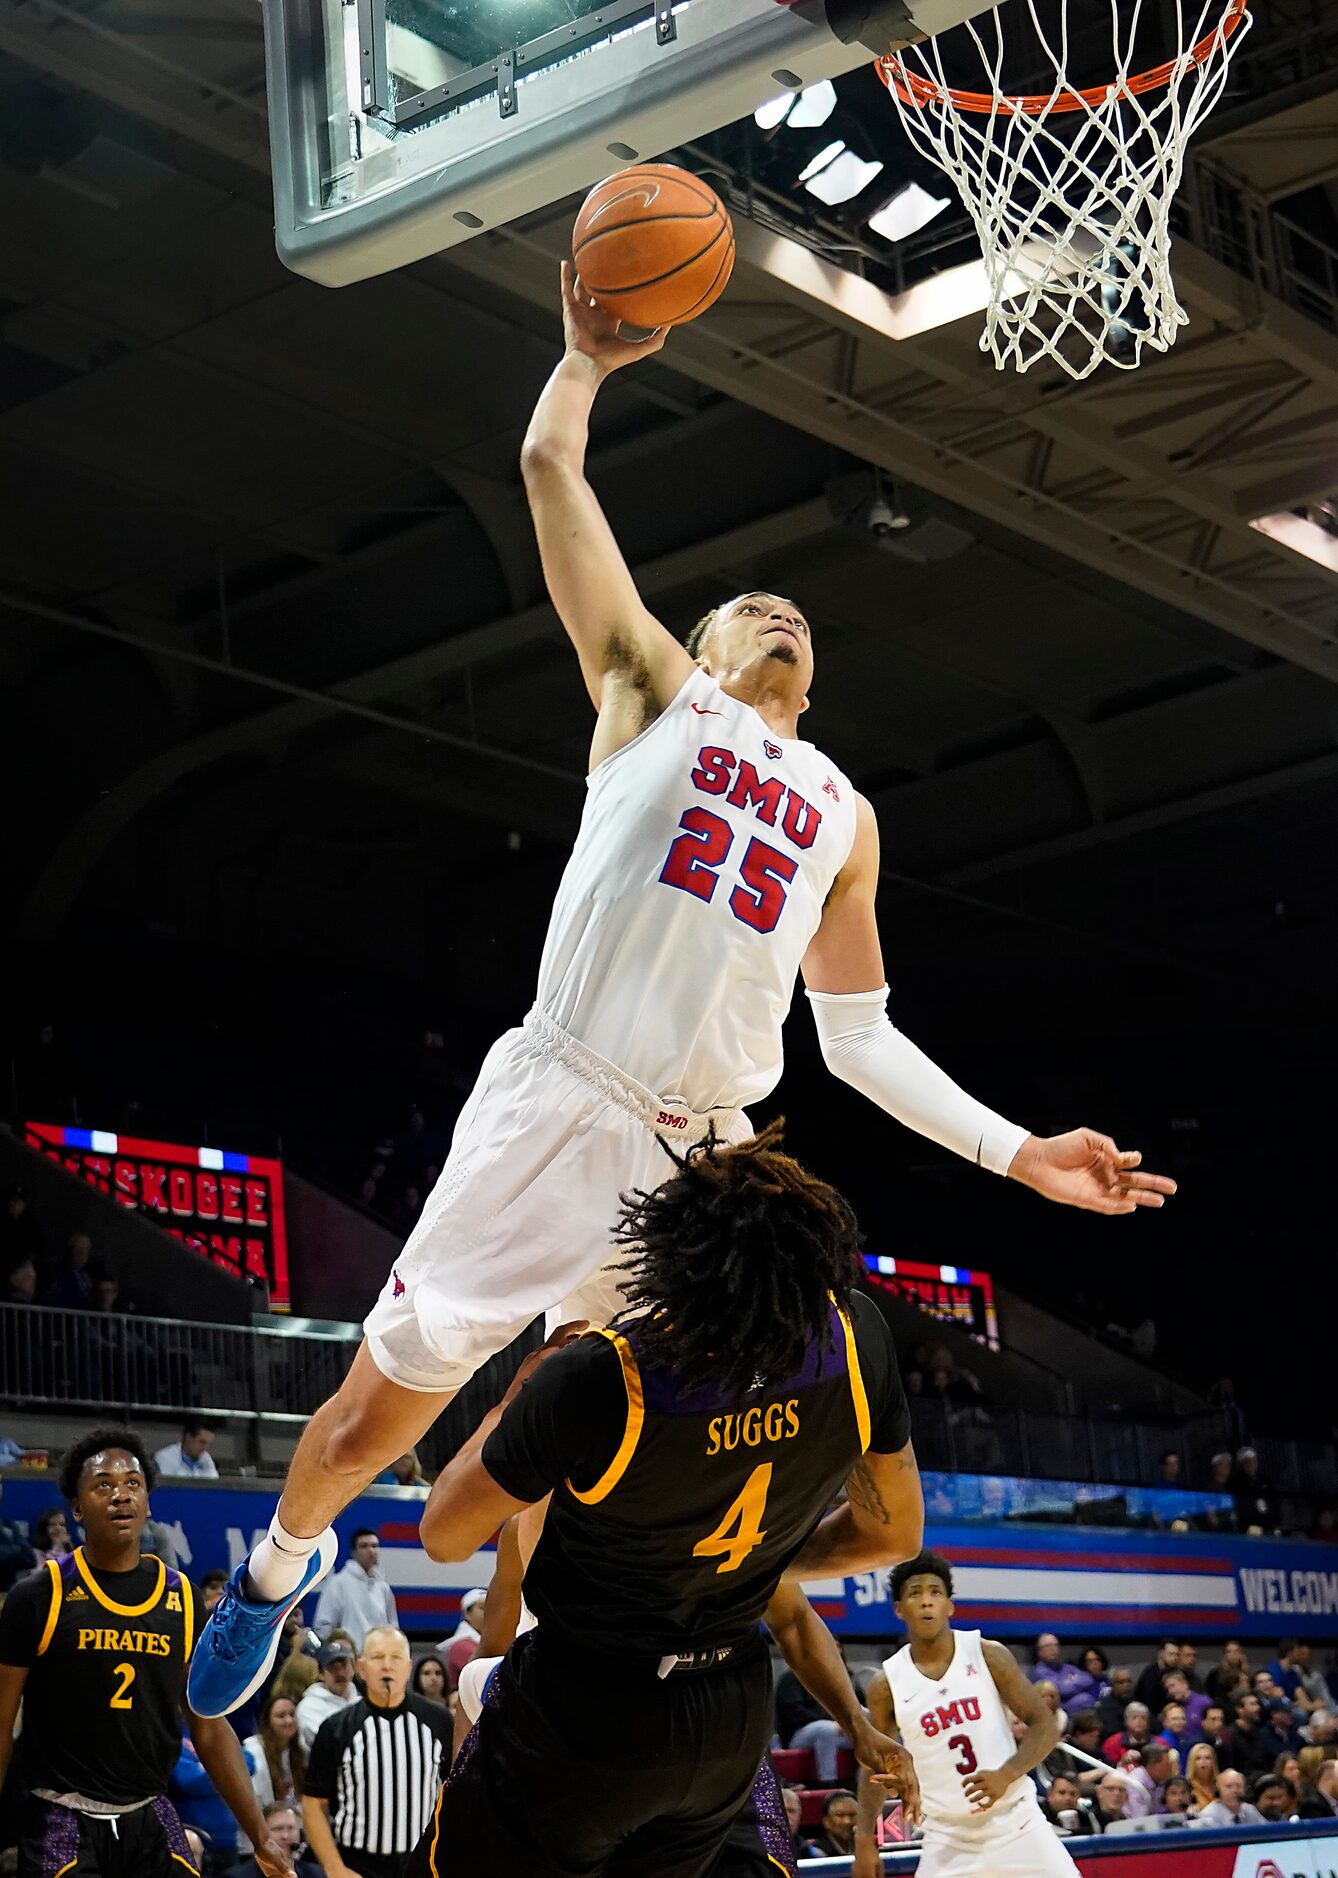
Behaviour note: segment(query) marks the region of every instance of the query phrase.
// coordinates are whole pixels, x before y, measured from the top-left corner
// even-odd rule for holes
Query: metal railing
[[[303,1423],[340,1386],[357,1344],[339,1333],[203,1323],[11,1304],[0,1306],[0,1398],[18,1408],[114,1409],[128,1418],[143,1413],[194,1412],[250,1423]]]

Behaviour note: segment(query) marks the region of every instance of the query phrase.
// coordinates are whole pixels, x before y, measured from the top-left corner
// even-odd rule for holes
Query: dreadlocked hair
[[[654,1191],[626,1194],[614,1240],[630,1250],[623,1264],[628,1311],[642,1313],[637,1342],[648,1360],[669,1370],[687,1391],[710,1386],[736,1396],[773,1385],[796,1374],[815,1338],[825,1350],[832,1345],[830,1301],[847,1310],[859,1264],[860,1232],[852,1209],[841,1195],[779,1150],[784,1124],[779,1117],[753,1138],[735,1146],[721,1146],[712,1134],[680,1155],[665,1146],[678,1171]]]

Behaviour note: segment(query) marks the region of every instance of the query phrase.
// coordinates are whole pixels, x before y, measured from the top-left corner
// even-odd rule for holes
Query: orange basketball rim
[[[1097,110],[1108,103],[1111,95],[1135,97],[1163,89],[1192,66],[1202,65],[1237,32],[1248,17],[1248,0],[1229,0],[1217,26],[1176,58],[1114,83],[1082,89],[1067,87],[1055,92],[1014,97],[942,86],[932,79],[908,70],[900,56],[887,54],[875,63],[880,79],[909,106],[921,110],[936,104],[969,114],[1038,117],[1045,114]]]

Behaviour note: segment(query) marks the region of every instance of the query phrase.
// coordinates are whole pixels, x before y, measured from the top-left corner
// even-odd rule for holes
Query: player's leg
[[[197,1871],[180,1819],[169,1799],[162,1797],[117,1820],[115,1833],[104,1855],[102,1878],[184,1878]]]
[[[1075,1878],[1076,1866],[1065,1842],[1060,1839],[1042,1815],[1029,1810],[1023,1824],[989,1837],[977,1870],[980,1878]]]
[[[776,1878],[777,1872],[798,1878],[793,1839],[785,1813],[779,1782],[769,1757],[764,1757],[745,1806],[731,1826],[726,1843],[711,1871],[710,1878]]]
[[[70,1809],[41,1799],[29,1792],[23,1802],[18,1853],[18,1878],[59,1878],[60,1873],[69,1878],[103,1878],[96,1841],[100,1823]]]

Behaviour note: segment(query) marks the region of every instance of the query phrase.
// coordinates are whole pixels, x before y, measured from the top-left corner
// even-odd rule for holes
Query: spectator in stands
[[[1165,1814],[1188,1817],[1193,1805],[1193,1793],[1188,1779],[1182,1775],[1172,1775],[1164,1784],[1161,1790],[1158,1811]]]
[[[410,1449],[392,1463],[390,1467],[378,1476],[375,1484],[392,1485],[411,1490],[425,1498],[430,1491],[430,1484],[420,1465],[416,1450]]]
[[[1160,1719],[1162,1724],[1157,1739],[1176,1752],[1180,1767],[1185,1766],[1189,1748],[1195,1744],[1196,1736],[1189,1728],[1184,1707],[1180,1702],[1167,1703]]]
[[[1295,1713],[1290,1703],[1283,1697],[1270,1702],[1266,1710],[1263,1734],[1271,1750],[1270,1767],[1274,1764],[1277,1754],[1285,1752],[1293,1755],[1302,1744],[1296,1726]]]
[[[1123,1768],[1128,1786],[1128,1798],[1126,1802],[1126,1818],[1145,1817],[1160,1810],[1160,1792],[1166,1782],[1176,1771],[1170,1749],[1161,1741],[1151,1737],[1141,1749],[1141,1763],[1130,1766],[1127,1758]]]
[[[1158,1485],[1166,1487],[1179,1487],[1183,1484],[1181,1455],[1173,1449],[1164,1452],[1159,1459],[1158,1468]]]
[[[96,1274],[92,1268],[92,1239],[86,1232],[75,1232],[67,1240],[59,1266],[44,1289],[42,1302],[55,1308],[84,1310],[91,1308]]]
[[[1245,1799],[1246,1784],[1245,1777],[1237,1768],[1226,1768],[1218,1775],[1216,1796],[1212,1802],[1201,1809],[1195,1822],[1198,1826],[1228,1828],[1240,1825],[1263,1825],[1263,1817],[1255,1806]]]
[[[1302,1647],[1297,1639],[1286,1639],[1280,1643],[1278,1659],[1267,1667],[1280,1695],[1303,1715],[1308,1715],[1316,1703],[1304,1686],[1304,1674],[1296,1654]]]
[[[294,1649],[284,1660],[272,1684],[271,1692],[276,1695],[284,1694],[298,1705],[320,1675],[317,1660],[302,1649]]]
[[[1070,1714],[1082,1709],[1094,1707],[1109,1691],[1110,1664],[1105,1652],[1094,1646],[1087,1646],[1079,1653],[1079,1666],[1094,1684],[1089,1701],[1082,1688],[1076,1688],[1066,1697],[1064,1705]]]
[[[1197,1740],[1201,1731],[1202,1718],[1210,1706],[1209,1698],[1201,1693],[1194,1692],[1182,1665],[1165,1676],[1168,1704],[1178,1704],[1184,1708],[1191,1740]]]
[[[1313,1663],[1312,1647],[1308,1641],[1298,1640],[1292,1645],[1292,1662],[1300,1677],[1300,1692],[1296,1698],[1299,1704],[1304,1706],[1308,1715],[1321,1708],[1327,1710],[1331,1700],[1323,1675]]]
[[[1181,1642],[1177,1671],[1184,1679],[1191,1693],[1201,1693],[1202,1685],[1197,1672],[1197,1646],[1191,1642]]]
[[[13,1522],[0,1517],[0,1594],[7,1594],[19,1578],[34,1570],[37,1564],[35,1552]],[[0,1499],[3,1495],[3,1481],[0,1479]]]
[[[1058,1720],[1061,1734],[1066,1730],[1068,1718],[1061,1706],[1059,1690],[1056,1684],[1047,1678],[1034,1684],[1037,1692]]]
[[[63,1506],[53,1506],[43,1510],[32,1524],[30,1537],[36,1561],[39,1568],[50,1560],[68,1555],[73,1549],[69,1532],[66,1511]]]
[[[1266,1712],[1273,1700],[1280,1699],[1281,1693],[1274,1682],[1271,1672],[1268,1668],[1261,1668],[1254,1671],[1250,1679],[1249,1686],[1258,1697]]]
[[[1296,1796],[1290,1782],[1280,1775],[1273,1773],[1264,1773],[1256,1779],[1253,1789],[1254,1805],[1266,1823],[1275,1824],[1290,1819],[1295,1812]]]
[[[1282,1752],[1277,1758],[1272,1771],[1286,1779],[1298,1794],[1304,1778],[1298,1753]]]
[[[1228,1766],[1248,1776],[1270,1769],[1278,1749],[1271,1731],[1266,1730],[1259,1697],[1252,1693],[1247,1693],[1239,1699],[1222,1753]]]
[[[1102,1737],[1095,1710],[1081,1710],[1070,1716],[1064,1742],[1052,1752],[1043,1765],[1048,1773],[1065,1772],[1077,1775],[1086,1769],[1086,1763],[1067,1751],[1071,1747],[1095,1760],[1100,1760]]]
[[[1248,1676],[1248,1660],[1240,1643],[1232,1639],[1224,1645],[1219,1663],[1209,1671],[1205,1680],[1205,1689],[1210,1698],[1225,1705],[1243,1675]]]
[[[1204,1712],[1200,1728],[1201,1739],[1213,1748],[1214,1752],[1220,1756],[1227,1741],[1226,1711],[1222,1704],[1214,1702],[1209,1704]]]
[[[1086,1669],[1063,1661],[1058,1637],[1053,1633],[1043,1633],[1035,1640],[1033,1669],[1029,1672],[1031,1681],[1036,1684],[1048,1681],[1057,1687],[1058,1697],[1057,1705],[1067,1711],[1076,1707],[1094,1705],[1099,1687]]]
[[[398,1617],[394,1594],[380,1570],[380,1536],[371,1528],[361,1528],[352,1535],[349,1559],[321,1588],[313,1625],[319,1636],[328,1639],[336,1628],[346,1631],[356,1651],[360,1651],[367,1632],[376,1627],[398,1628]]]
[[[214,1568],[204,1574],[200,1581],[200,1588],[206,1612],[213,1611],[229,1581],[229,1573],[221,1568]]]
[[[1245,1446],[1237,1450],[1234,1492],[1237,1519],[1243,1531],[1254,1529],[1271,1534],[1278,1529],[1279,1511],[1277,1499],[1265,1477],[1261,1473],[1258,1453],[1253,1447]]]
[[[1104,1736],[1118,1731],[1123,1725],[1124,1710],[1133,1697],[1133,1675],[1128,1668],[1120,1666],[1111,1669],[1109,1677],[1110,1685],[1107,1694],[1098,1701],[1096,1714]]]
[[[218,1479],[218,1470],[210,1451],[216,1434],[213,1423],[198,1417],[191,1417],[184,1422],[180,1439],[163,1447],[153,1456],[160,1479]]]
[[[1105,1739],[1101,1748],[1102,1757],[1113,1765],[1118,1764],[1129,1749],[1142,1750],[1151,1737],[1151,1716],[1147,1705],[1139,1701],[1132,1701],[1125,1706],[1123,1728]]]
[[[16,1305],[31,1305],[36,1301],[37,1285],[37,1268],[31,1257],[23,1257],[10,1268],[3,1297],[0,1302]]]
[[[289,1696],[271,1694],[262,1709],[258,1731],[242,1742],[252,1777],[252,1787],[262,1808],[275,1801],[301,1799],[307,1756],[299,1736],[296,1705]]]
[[[331,1641],[320,1651],[319,1676],[297,1703],[296,1714],[300,1744],[308,1755],[317,1732],[326,1719],[350,1706],[359,1699],[354,1682],[355,1651],[347,1641]]]
[[[801,1832],[802,1816],[802,1802],[798,1791],[791,1786],[782,1785],[781,1793],[795,1861],[809,1860],[816,1856],[810,1842]]]
[[[432,1653],[421,1658],[415,1663],[410,1684],[412,1692],[428,1702],[434,1703],[443,1708],[447,1706],[447,1671],[445,1663],[439,1655]]]
[[[207,1838],[208,1846],[204,1870],[205,1878],[221,1878],[235,1861],[238,1853],[238,1827],[233,1815],[219,1793],[200,1759],[190,1735],[183,1736],[179,1758],[169,1779],[169,1795],[184,1826],[194,1827]]]
[[[1177,1643],[1167,1639],[1161,1645],[1154,1660],[1141,1671],[1134,1685],[1134,1699],[1146,1705],[1152,1714],[1159,1714],[1168,1700],[1165,1679],[1166,1674],[1178,1666],[1179,1648]]]
[[[819,1786],[834,1787],[838,1778],[838,1754],[843,1749],[849,1749],[852,1745],[839,1726],[807,1691],[792,1671],[786,1668],[775,1684],[775,1707],[778,1731],[783,1745],[789,1748],[810,1749],[814,1752]],[[838,1638],[837,1647],[844,1661],[844,1645]]]
[[[858,1820],[858,1805],[855,1794],[839,1788],[828,1794],[823,1808],[821,1828],[812,1841],[813,1852],[822,1857],[849,1857],[853,1855],[856,1825]]]
[[[1330,1819],[1338,1815],[1338,1760],[1321,1758],[1309,1783],[1303,1785],[1299,1795],[1297,1811],[1301,1819]]]
[[[1049,1823],[1060,1835],[1093,1833],[1098,1829],[1089,1812],[1081,1809],[1078,1783],[1071,1774],[1059,1773],[1054,1776],[1048,1791],[1041,1799],[1041,1809]]]
[[[304,1850],[299,1814],[291,1801],[277,1801],[263,1809],[273,1839],[292,1861],[295,1878],[322,1878],[321,1867],[301,1854]],[[234,1866],[227,1878],[264,1878],[255,1859],[252,1855]]]
[[[1104,1833],[1114,1821],[1130,1816],[1125,1811],[1128,1798],[1128,1786],[1123,1774],[1113,1769],[1102,1775],[1097,1783],[1092,1815],[1097,1830]]]
[[[1191,1786],[1194,1806],[1199,1809],[1210,1805],[1216,1798],[1218,1776],[1220,1769],[1217,1755],[1213,1747],[1204,1741],[1190,1749],[1185,1768],[1185,1772]]]
[[[5,1192],[0,1221],[0,1268],[9,1270],[25,1261],[31,1261],[35,1272],[46,1259],[46,1244],[42,1229],[30,1209],[26,1190],[20,1185],[11,1185]]]
[[[1331,1750],[1338,1741],[1338,1722],[1329,1708],[1318,1708],[1313,1710],[1307,1722],[1300,1731],[1303,1743],[1316,1745]]]

